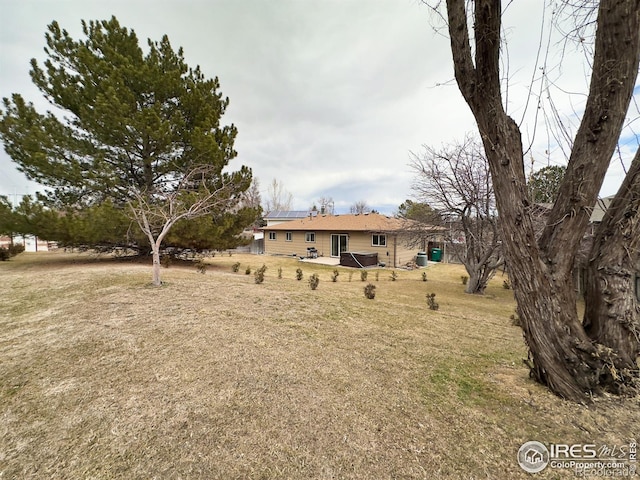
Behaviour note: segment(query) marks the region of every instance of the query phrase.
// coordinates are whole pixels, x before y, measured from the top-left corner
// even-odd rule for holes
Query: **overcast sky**
[[[43,111],[48,107],[29,79],[30,58],[44,59],[44,34],[49,23],[55,19],[77,39],[81,33],[80,20],[108,19],[114,14],[122,25],[134,29],[143,45],[147,38],[158,40],[166,33],[175,49],[182,46],[187,64],[200,66],[206,77],[219,76],[222,93],[230,98],[230,106],[223,122],[236,124],[239,132],[235,147],[239,154],[230,166],[250,165],[265,197],[268,185],[275,177],[293,196],[294,209],[309,209],[321,196],[333,197],[337,212],[345,212],[358,200],[384,213],[393,214],[401,202],[410,196],[413,173],[408,166],[410,152],[419,152],[424,144],[436,146],[460,139],[476,125],[454,82],[448,40],[434,31],[438,21],[419,0],[56,0],[0,0],[3,27],[0,31],[0,97],[6,97],[17,91]],[[509,84],[508,110],[521,125],[524,143],[531,144],[535,168],[566,162],[564,156],[541,122],[535,97],[527,105],[528,88],[539,75],[540,65],[535,63],[541,29],[542,0],[521,0],[512,4],[505,17]],[[587,88],[583,53],[573,46],[565,47],[561,62],[554,40],[547,70],[559,89],[578,93],[570,97],[556,92],[554,100],[566,124],[574,129]],[[17,196],[38,191],[38,185],[25,180],[3,150],[0,154],[0,195]],[[616,159],[601,194],[614,194],[622,179],[622,162]],[[621,155],[627,160],[638,145],[637,135],[628,130]],[[636,88],[636,101],[640,104],[640,88]]]

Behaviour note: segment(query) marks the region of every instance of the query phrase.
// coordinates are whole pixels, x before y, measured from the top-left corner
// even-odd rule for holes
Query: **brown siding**
[[[286,231],[276,231],[276,240],[269,240],[269,231],[265,229],[264,244],[264,250],[266,254],[287,255],[306,256],[308,248],[315,247],[318,251],[318,256],[322,253],[318,245],[318,235],[316,232],[316,242],[305,242],[306,232],[295,231],[291,231],[292,237],[292,241],[286,241]]]
[[[264,250],[266,254],[306,256],[308,247],[317,248],[318,256],[331,257],[331,234],[348,234],[348,251],[362,253],[377,253],[379,262],[383,262],[389,267],[396,267],[403,266],[415,259],[418,249],[407,247],[401,235],[391,234],[386,234],[386,246],[372,246],[372,233],[366,232],[315,232],[316,242],[305,242],[306,232],[298,231],[292,231],[292,241],[286,241],[286,230],[277,230],[276,235],[276,240],[269,240],[269,230],[265,229]]]

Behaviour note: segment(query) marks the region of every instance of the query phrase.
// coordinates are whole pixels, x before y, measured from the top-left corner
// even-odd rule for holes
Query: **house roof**
[[[311,213],[307,210],[290,210],[292,211],[284,210],[278,210],[267,213],[264,218],[267,219],[299,219],[307,217]]]
[[[389,232],[407,230],[408,226],[406,220],[373,213],[367,214],[324,215],[322,215],[301,219],[262,228],[266,230],[307,231],[342,231]]]
[[[610,205],[613,200],[614,196],[611,196],[603,198],[598,198],[598,199],[593,209],[590,219],[591,222],[601,222],[607,209],[608,209]]]
[[[608,196],[610,197],[598,198],[590,216],[590,222],[601,222],[603,218],[605,213],[609,207],[615,196]],[[547,215],[552,209],[554,205],[553,203],[537,203],[533,205],[536,212],[543,215]]]

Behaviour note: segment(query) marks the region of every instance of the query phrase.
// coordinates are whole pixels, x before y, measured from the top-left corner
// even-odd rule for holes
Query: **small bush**
[[[10,256],[15,256],[25,251],[25,247],[24,245],[20,243],[15,243],[17,244],[10,245],[8,250]]]
[[[256,284],[260,284],[264,282],[264,278],[265,272],[267,269],[266,265],[263,264],[262,267],[259,268],[255,271],[254,276],[255,282]]]
[[[463,285],[467,285],[469,277],[465,275],[464,275],[460,277],[461,279],[461,281]]]
[[[319,276],[316,272],[309,277],[309,285],[312,290],[314,290],[318,287],[320,279],[319,280]]]
[[[436,295],[435,293],[431,293],[426,295],[428,305],[430,310],[437,310],[439,309],[439,305],[435,300]]]
[[[368,276],[368,272],[365,270],[361,270],[360,275],[361,281],[366,281]]]
[[[241,264],[239,263],[241,262],[237,262],[232,265],[232,271],[235,273],[237,273],[239,270]]]
[[[169,255],[163,255],[161,258],[160,262],[163,267],[165,268],[169,268],[172,262],[172,257]]]
[[[245,274],[248,275],[252,274],[251,273],[251,267],[249,266],[248,265],[245,271]]]
[[[10,254],[8,249],[1,247],[0,248],[0,261],[7,261],[9,260],[11,255]]]
[[[375,277],[375,281],[378,282],[379,280],[379,273],[381,272],[377,271],[376,270]]]
[[[348,281],[350,282],[352,281],[353,273],[352,271],[350,272],[349,273]]]
[[[300,281],[303,279],[303,272],[301,268],[297,268],[296,273],[296,278],[299,282]]]
[[[366,298],[370,299],[374,299],[375,297],[375,292],[376,286],[370,283],[364,287],[364,294]]]
[[[336,269],[335,268],[331,276],[332,282],[337,282],[337,279],[339,275],[339,271]]]
[[[197,261],[195,264],[196,269],[199,273],[204,274],[206,273],[208,267],[207,263],[202,260]]]
[[[425,282],[427,281],[427,274],[426,272],[422,272],[422,281]]]
[[[503,281],[503,288],[507,290],[510,290],[511,288],[511,284],[509,279],[507,279]]]
[[[393,270],[390,277],[391,279],[391,281],[396,281],[398,276],[396,271],[394,270]]]
[[[278,270],[278,277],[277,277],[278,279],[282,279],[282,271],[283,273],[282,267],[279,267]]]

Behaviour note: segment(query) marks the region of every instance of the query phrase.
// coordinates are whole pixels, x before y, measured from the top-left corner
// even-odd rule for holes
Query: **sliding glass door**
[[[345,234],[331,234],[331,257],[339,257],[341,253],[348,250],[348,236]]]

